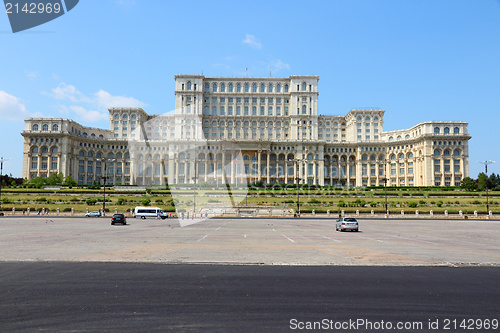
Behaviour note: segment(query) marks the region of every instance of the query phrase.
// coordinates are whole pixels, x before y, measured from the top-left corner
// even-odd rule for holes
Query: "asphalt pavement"
[[[434,267],[302,266],[217,265],[199,265],[143,263],[33,262],[0,262],[0,331],[5,332],[218,332],[275,332],[302,331],[431,332],[464,332],[472,330],[459,327],[460,323],[474,323],[476,332],[495,332],[493,324],[500,319],[500,267]],[[491,329],[484,330],[488,322]]]

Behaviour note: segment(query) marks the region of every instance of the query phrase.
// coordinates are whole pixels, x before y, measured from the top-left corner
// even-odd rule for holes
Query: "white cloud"
[[[282,70],[288,70],[290,69],[290,65],[286,63],[279,59],[271,61],[271,62],[268,67],[269,67],[269,70],[273,72],[278,72]]]
[[[102,89],[93,94],[88,96],[80,92],[75,86],[61,82],[59,86],[51,90],[51,93],[43,93],[61,101],[70,101],[73,105],[60,104],[56,106],[60,113],[66,117],[71,118],[73,113],[79,119],[89,122],[96,122],[109,119],[108,108],[113,107],[144,107],[146,104],[132,97],[120,96],[115,96]]]
[[[248,45],[256,49],[261,49],[263,46],[261,42],[254,36],[250,34],[246,34],[246,38],[243,41],[243,43]]]
[[[21,120],[27,117],[28,113],[25,106],[21,101],[21,99],[15,96],[9,94],[4,91],[0,91],[0,118],[7,120]]]
[[[87,110],[84,108],[80,106],[71,106],[68,108],[72,111],[83,120],[85,121],[92,122],[96,122],[109,119],[109,115],[107,112],[103,113],[99,111],[91,110]]]
[[[34,80],[38,77],[38,72],[34,71],[29,71],[25,70],[25,76],[31,80],[33,81]]]
[[[96,104],[100,107],[107,109],[111,107],[142,107],[146,105],[146,104],[132,97],[118,96],[113,96],[109,93],[101,89],[95,94],[96,100],[95,98]]]
[[[69,100],[73,102],[89,102],[89,99],[85,96],[72,85],[67,85],[66,83],[62,83],[56,88],[52,89],[52,94],[51,96],[57,99],[64,100]]]

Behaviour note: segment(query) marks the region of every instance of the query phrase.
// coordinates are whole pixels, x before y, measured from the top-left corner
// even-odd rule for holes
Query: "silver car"
[[[344,231],[348,230],[353,231],[359,231],[359,227],[358,222],[356,218],[348,217],[342,217],[337,220],[336,225],[336,231]]]
[[[101,215],[102,214],[98,211],[94,212],[89,212],[85,214],[85,217],[100,217]]]

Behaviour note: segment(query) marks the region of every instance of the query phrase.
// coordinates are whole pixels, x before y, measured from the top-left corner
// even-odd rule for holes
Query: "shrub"
[[[338,206],[339,207],[347,207],[347,204],[343,201],[339,201]]]
[[[93,198],[90,198],[85,201],[87,205],[95,205],[97,203],[97,199]]]
[[[149,206],[149,205],[151,201],[149,199],[145,199],[141,201],[141,204],[144,206]]]
[[[417,207],[419,205],[415,202],[409,202],[408,205],[408,207],[413,208]]]
[[[117,201],[117,205],[123,205],[127,202],[126,199],[123,198],[119,198]]]
[[[308,203],[314,204],[318,204],[322,202],[318,200],[313,198],[314,199],[309,200]]]

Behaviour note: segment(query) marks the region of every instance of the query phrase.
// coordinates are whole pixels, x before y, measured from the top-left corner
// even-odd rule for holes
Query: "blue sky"
[[[248,76],[282,76],[305,74],[319,75],[319,113],[326,115],[345,115],[351,108],[374,107],[386,109],[384,131],[409,128],[421,122],[432,120],[462,120],[469,123],[470,143],[470,175],[474,177],[485,168],[476,160],[497,160],[487,171],[500,173],[500,0],[466,1],[459,0],[311,1],[178,1],[154,0],[82,0],[72,11],[55,20],[26,31],[12,34],[6,13],[0,13],[0,156],[12,159],[4,165],[4,172],[18,177],[22,176],[23,120],[30,116],[69,118],[91,127],[109,128],[107,108],[114,106],[142,106],[149,114],[161,114],[174,109],[174,74],[203,74],[207,76],[244,76],[246,67]]]

